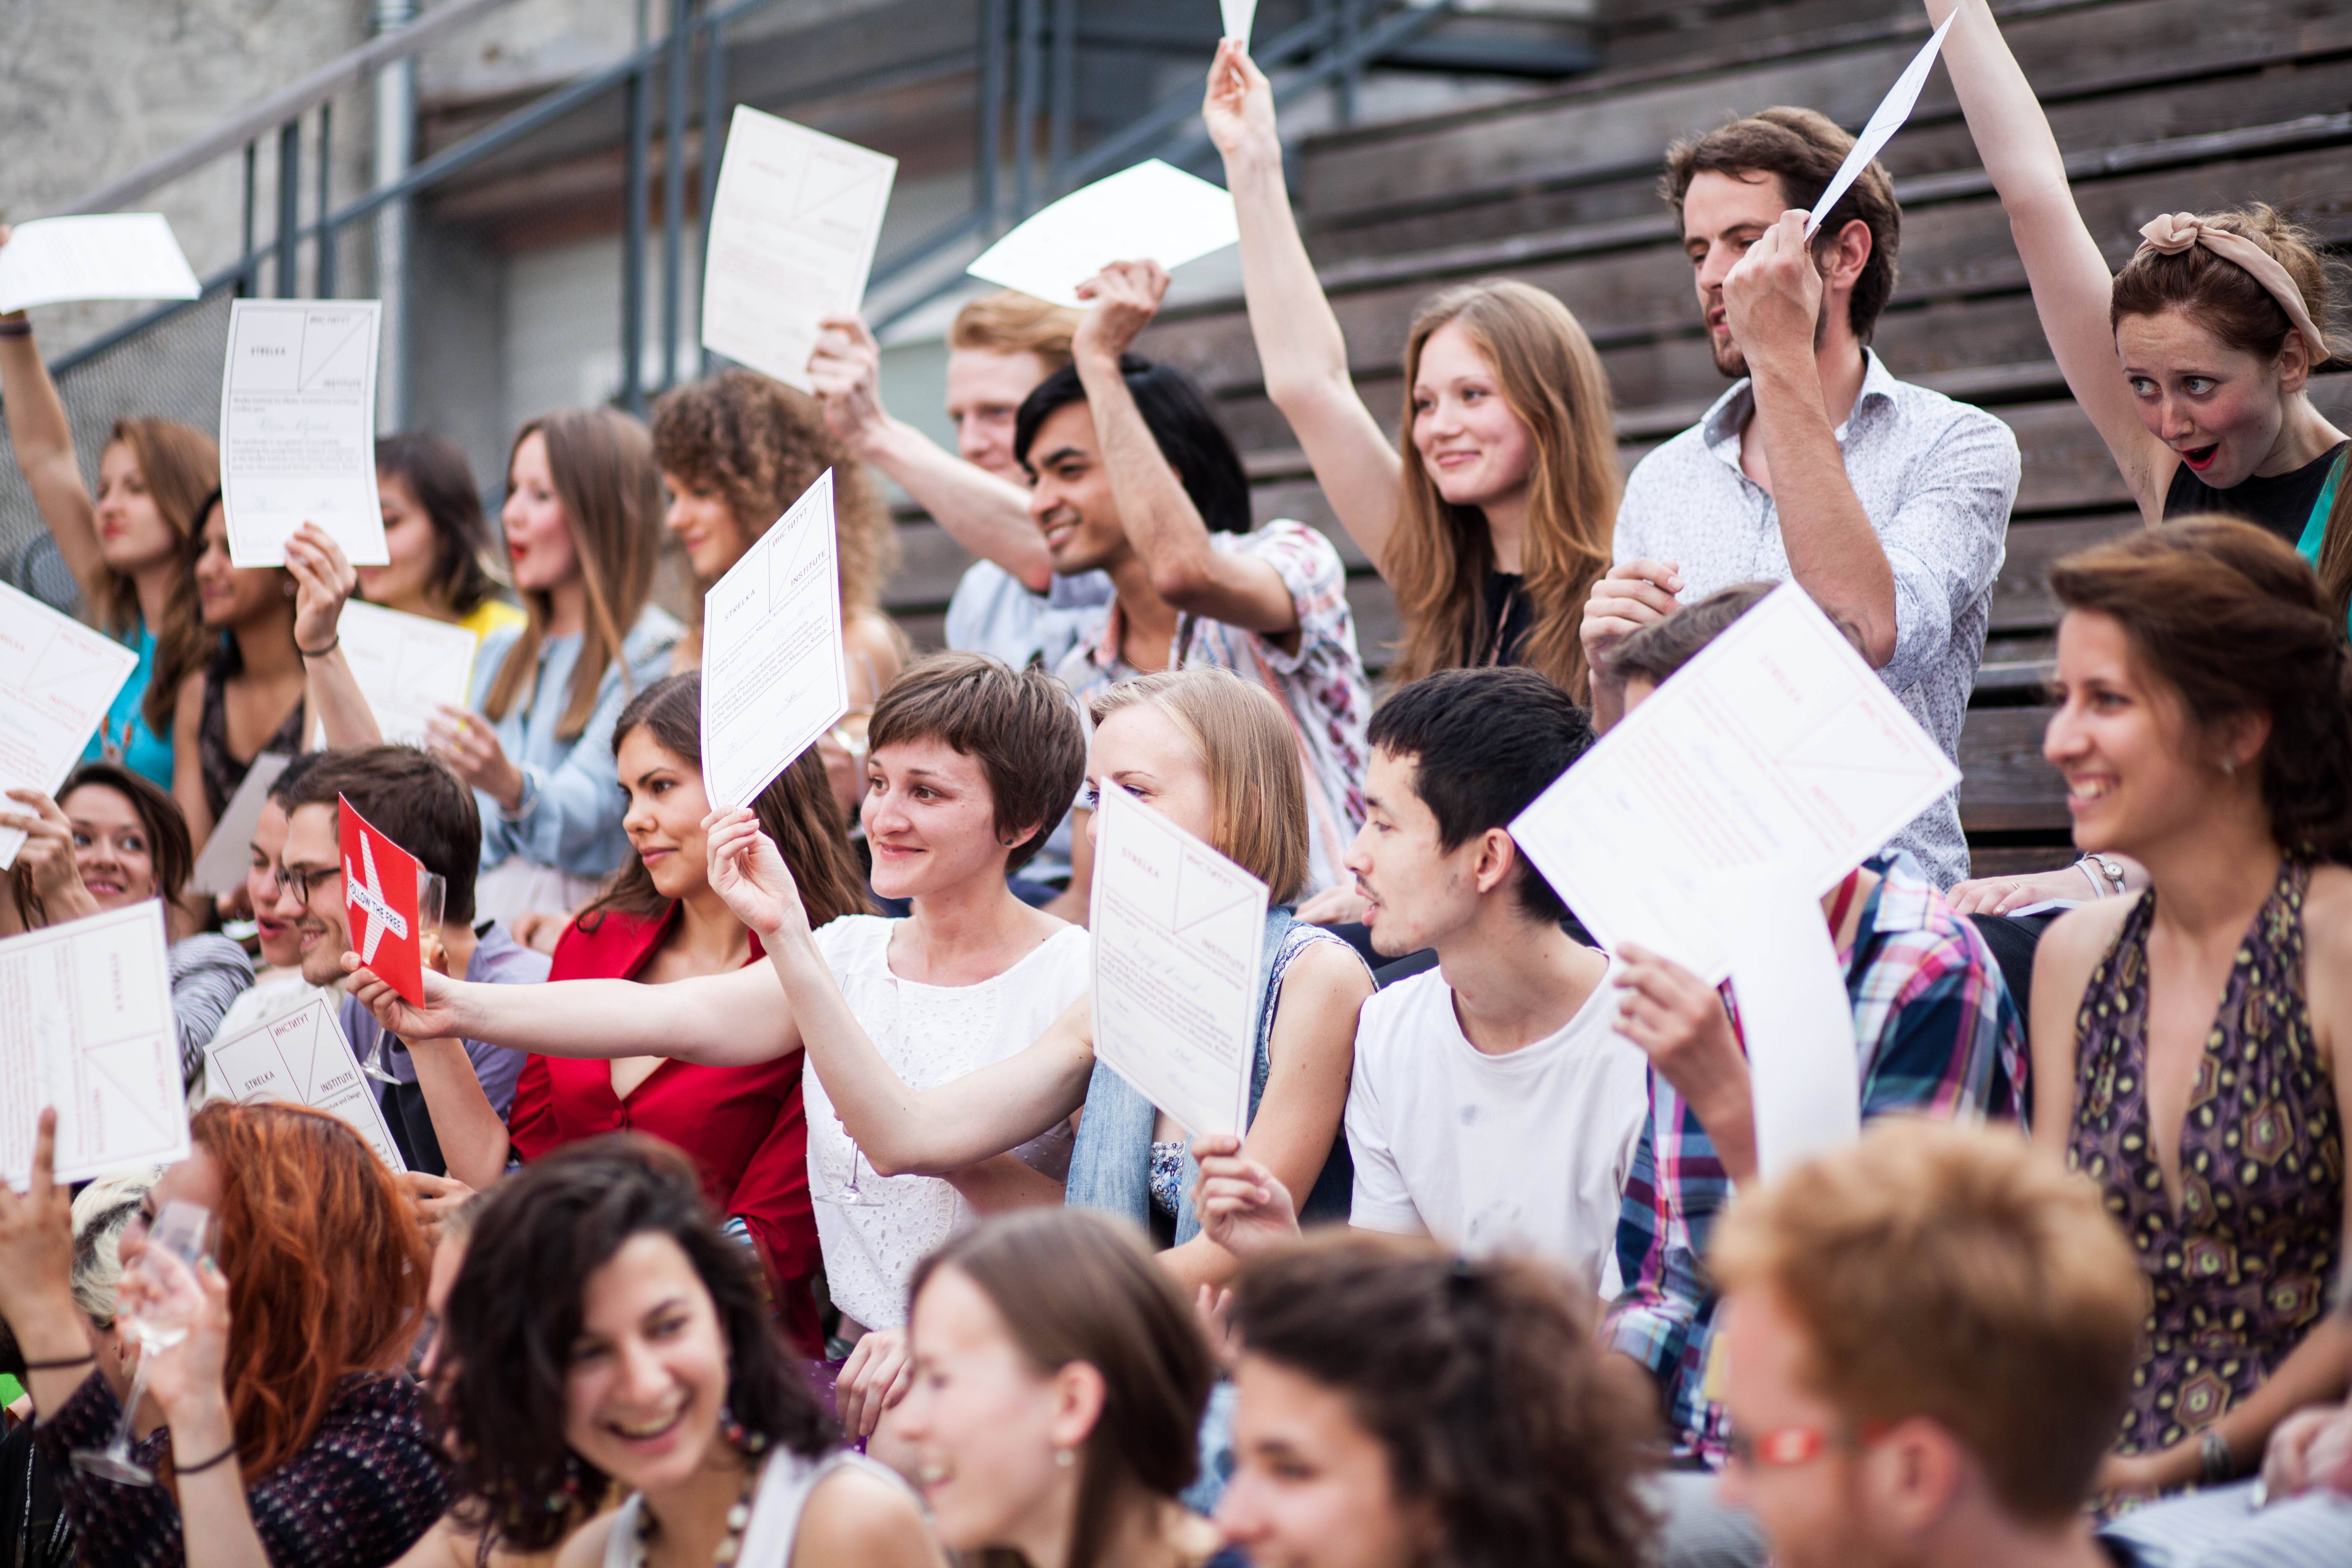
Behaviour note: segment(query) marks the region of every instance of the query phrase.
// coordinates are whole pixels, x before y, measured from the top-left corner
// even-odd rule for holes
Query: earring
[[[1076,1463],[1074,1449],[1057,1447],[1055,1451],[1055,1464],[1063,1468],[1071,1467]]]
[[[2227,776],[2233,776],[2236,770],[2237,763],[2235,758],[2226,756],[2221,760],[2221,771]]]
[[[745,1448],[747,1434],[744,1426],[734,1416],[730,1405],[723,1405],[719,1415],[719,1430],[725,1440],[740,1450]]]

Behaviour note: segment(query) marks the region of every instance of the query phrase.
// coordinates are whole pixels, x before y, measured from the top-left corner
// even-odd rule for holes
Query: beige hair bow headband
[[[2143,253],[2151,250],[2166,255],[2178,255],[2198,244],[2245,270],[2275,299],[2305,344],[2313,370],[2331,357],[2328,343],[2309,314],[2298,287],[2275,258],[2244,237],[2203,223],[2190,214],[2162,214],[2141,227]]]

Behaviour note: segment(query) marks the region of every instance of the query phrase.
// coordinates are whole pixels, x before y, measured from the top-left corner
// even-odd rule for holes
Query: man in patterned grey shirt
[[[1647,455],[1631,475],[1615,527],[1614,564],[1590,596],[1581,634],[1593,670],[1594,722],[1605,730],[1622,713],[1622,685],[1608,667],[1616,642],[1685,603],[1741,581],[1796,579],[1855,639],[1904,705],[1953,756],[1981,654],[2021,462],[2013,434],[1991,415],[1893,377],[1866,344],[1895,283],[1900,214],[1883,167],[1871,163],[1808,244],[1803,222],[1854,141],[1822,114],[1776,107],[1671,148],[1662,192],[1679,216],[1717,368],[1739,379],[1699,422]],[[1896,836],[1945,889],[1969,875],[1955,791]]]

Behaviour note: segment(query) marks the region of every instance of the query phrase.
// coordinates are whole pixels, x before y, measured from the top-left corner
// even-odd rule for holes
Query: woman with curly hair
[[[821,474],[833,470],[840,600],[852,712],[823,751],[845,814],[855,810],[859,784],[844,740],[860,737],[875,701],[908,660],[907,638],[879,607],[881,587],[898,560],[894,525],[863,465],[853,459],[832,434],[817,402],[757,373],[736,369],[672,391],[658,403],[654,418],[655,454],[668,496],[665,522],[686,550],[699,594],[716,583]],[[673,673],[699,668],[702,649],[698,627],[682,638],[673,655]]]
[[[191,1119],[192,1154],[167,1169],[122,1237],[119,1312],[134,1316],[163,1294],[193,1304],[192,1330],[181,1342],[143,1352],[146,1387],[165,1424],[132,1446],[133,1458],[169,1484],[123,1485],[73,1469],[72,1451],[104,1447],[121,1416],[117,1396],[94,1359],[70,1286],[74,1247],[67,1188],[55,1181],[56,1115],[40,1116],[27,1194],[0,1193],[0,1308],[26,1358],[41,1458],[60,1479],[64,1505],[88,1562],[117,1568],[379,1568],[396,1560],[441,1514],[447,1493],[416,1386],[403,1369],[422,1323],[428,1255],[405,1196],[366,1144],[340,1119],[297,1105],[212,1103]],[[174,1200],[197,1204],[211,1214],[210,1251],[194,1270],[146,1245],[148,1221]]]
[[[1580,1294],[1554,1274],[1523,1259],[1459,1262],[1428,1241],[1357,1232],[1322,1234],[1245,1264],[1233,1291],[1230,1322],[1239,1346],[1234,1434],[1237,1467],[1216,1515],[1229,1540],[1263,1568],[1385,1568],[1442,1563],[1450,1568],[1628,1568],[1641,1561],[1649,1524],[1633,1489],[1641,1410],[1602,1371]]]
[[[542,1551],[562,1540],[561,1568],[944,1568],[915,1499],[879,1464],[839,1449],[839,1434],[770,1323],[751,1258],[714,1225],[692,1166],[670,1147],[630,1137],[571,1145],[508,1180],[483,1201],[450,1295],[438,1359],[460,1500],[455,1518],[504,1551]],[[614,1485],[630,1494],[618,1509],[572,1531],[581,1510]]]

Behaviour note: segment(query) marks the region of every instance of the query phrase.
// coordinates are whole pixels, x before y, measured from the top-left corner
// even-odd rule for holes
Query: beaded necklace
[[[726,1514],[727,1531],[713,1556],[714,1568],[730,1568],[736,1563],[752,1510],[751,1502],[762,1468],[756,1463],[751,1467],[738,1499]],[[646,1568],[648,1544],[656,1522],[650,1509],[640,1505],[627,1568]]]

